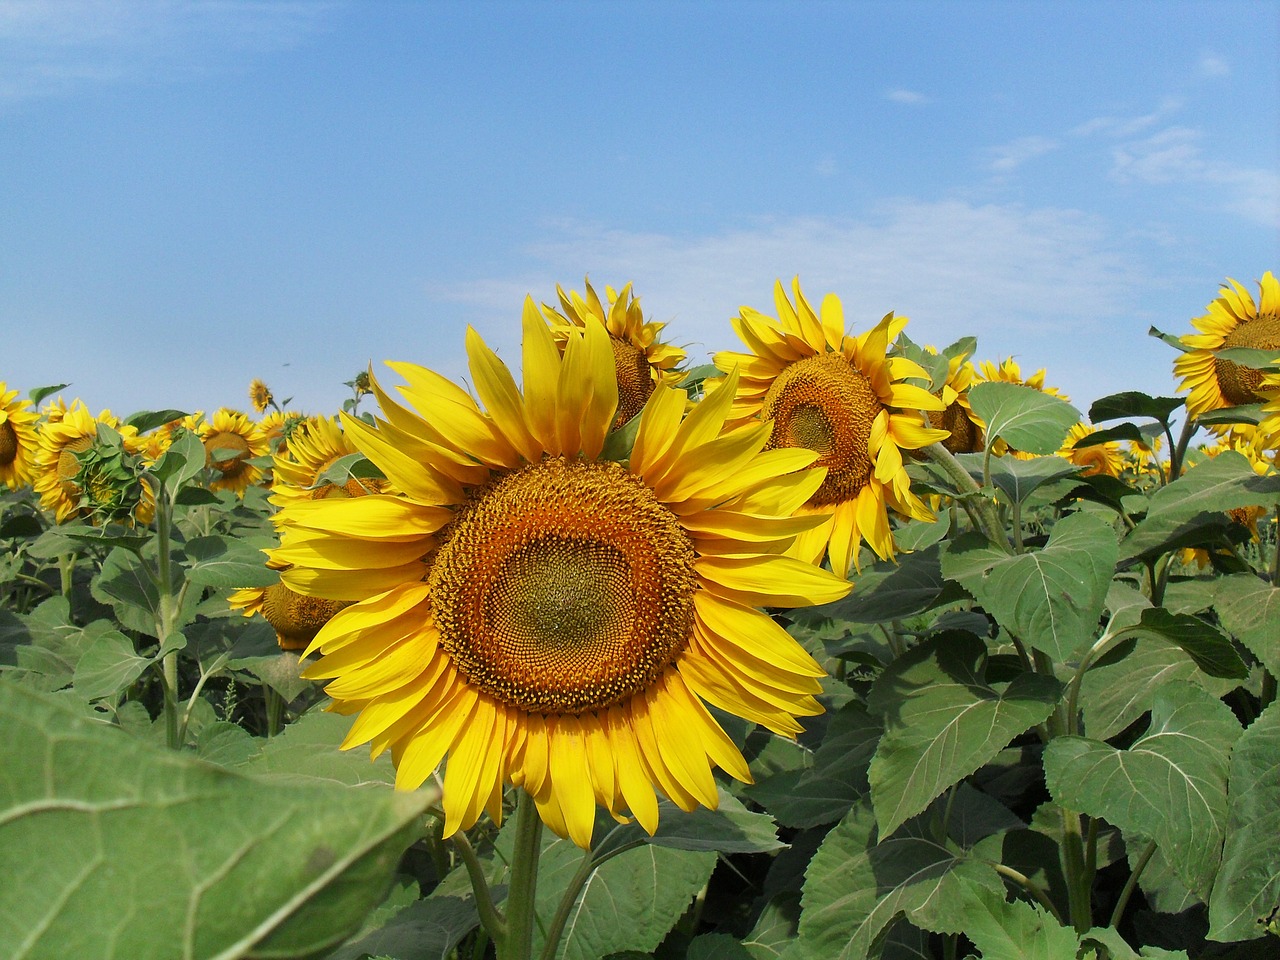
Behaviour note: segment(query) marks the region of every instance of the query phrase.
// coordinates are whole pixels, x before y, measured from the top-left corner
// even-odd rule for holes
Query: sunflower
[[[561,310],[542,304],[542,312],[550,324],[558,345],[563,352],[571,336],[591,324],[602,324],[609,333],[618,387],[618,405],[614,426],[619,427],[637,414],[658,384],[673,386],[681,379],[681,373],[676,369],[685,359],[685,351],[658,339],[665,323],[644,321],[639,299],[632,296],[630,283],[617,292],[611,287],[606,287],[607,309],[589,283],[585,281],[586,297],[556,285]]]
[[[929,424],[936,429],[948,431],[949,436],[941,441],[945,449],[953,453],[965,453],[982,452],[985,448],[985,422],[975,414],[969,402],[968,391],[977,378],[976,370],[965,354],[958,354],[949,359],[947,376],[942,388],[937,394],[946,406],[942,411],[933,410],[928,412]],[[936,354],[936,348],[925,346],[928,352]]]
[[[329,418],[313,417],[289,422],[287,429],[287,440],[278,447],[273,459],[272,502],[280,506],[292,500],[314,500],[335,497],[350,497],[383,492],[387,489],[387,482],[380,478],[351,478],[341,485],[318,482],[321,475],[341,458],[358,452],[337,424]]]
[[[1081,421],[1074,425],[1068,432],[1057,454],[1077,466],[1083,468],[1078,475],[1082,477],[1101,475],[1118,477],[1124,467],[1124,459],[1118,441],[1109,441],[1077,447],[1078,442],[1096,432],[1096,428]]]
[[[299,412],[278,410],[270,412],[260,420],[258,425],[268,445],[268,450],[273,456],[288,457],[288,436],[294,426],[307,418]]]
[[[1207,306],[1207,313],[1190,321],[1200,333],[1183,335],[1180,340],[1189,350],[1174,361],[1174,374],[1183,378],[1178,390],[1190,390],[1186,407],[1193,417],[1223,407],[1255,403],[1265,398],[1259,391],[1263,377],[1263,373],[1217,357],[1215,351],[1226,348],[1247,348],[1280,351],[1280,283],[1269,270],[1260,281],[1260,297],[1258,303],[1242,285],[1229,277],[1220,292],[1220,296]]]
[[[879,557],[888,559],[896,552],[888,511],[929,522],[935,517],[911,491],[901,452],[946,439],[947,432],[926,426],[920,411],[943,411],[943,401],[923,388],[905,382],[905,378],[929,379],[921,366],[903,357],[887,357],[888,346],[906,326],[907,318],[888,314],[873,328],[855,337],[846,333],[841,303],[833,293],[825,297],[817,314],[804,297],[796,279],[794,307],[780,281],[775,285],[775,299],[781,323],[746,306],[733,324],[750,353],[720,352],[713,359],[719,370],[740,372],[730,420],[741,424],[761,418],[770,425],[769,448],[807,449],[819,454],[818,465],[827,469],[825,480],[798,512],[803,515],[822,515],[821,524],[798,537],[789,553],[815,565],[828,554],[835,574],[845,578],[864,538]],[[726,389],[728,383],[712,384],[712,390]]]
[[[251,382],[248,393],[252,406],[257,413],[263,413],[269,405],[274,405],[274,397],[268,385],[262,380],[255,378]]]
[[[241,412],[223,408],[215,412],[213,419],[199,424],[199,434],[206,451],[206,463],[217,475],[208,488],[213,491],[228,489],[242,497],[249,486],[259,483],[264,479],[263,471],[251,462],[252,458],[265,456],[269,451],[266,439],[260,427]]]
[[[1258,391],[1264,401],[1262,412],[1263,416],[1258,425],[1257,430],[1260,444],[1271,451],[1280,448],[1280,373],[1268,373],[1262,379]]]
[[[282,650],[300,651],[305,649],[324,625],[340,610],[349,605],[348,602],[331,600],[299,594],[281,582],[265,587],[244,588],[233,592],[227,599],[231,608],[243,610],[243,617],[262,615],[276,632],[278,645]],[[267,565],[277,569],[282,565],[270,560]]]
[[[1245,434],[1229,434],[1223,436],[1213,444],[1202,446],[1198,453],[1211,459],[1227,451],[1232,451],[1245,455],[1257,476],[1266,476],[1273,473],[1277,468],[1274,451],[1266,449],[1260,433]],[[1226,515],[1232,524],[1247,531],[1250,539],[1255,542],[1261,540],[1257,522],[1271,511],[1264,506],[1244,506],[1227,510]],[[1202,548],[1183,548],[1180,552],[1181,561],[1189,565],[1194,562],[1202,570],[1211,563],[1209,552]]]
[[[398,389],[413,409],[397,405],[373,382],[384,416],[375,427],[343,414],[345,434],[404,493],[290,503],[281,510],[283,581],[301,594],[355,602],[330,620],[304,653],[324,655],[302,676],[326,681],[336,712],[358,715],[343,745],[391,751],[400,789],[415,789],[449,756],[442,783],[446,835],[474,824],[483,808],[499,820],[504,782],[526,789],[548,827],[588,848],[597,803],[621,819],[627,811],[650,833],[658,826],[657,790],[685,810],[718,804],[713,765],[746,782],[748,765],[705,706],[710,704],[791,737],[801,730],[797,717],[817,714],[820,668],[759,606],[797,606],[830,601],[847,593],[846,582],[780,553],[810,521],[789,516],[823,480],[808,451],[765,451],[769,429],[762,423],[721,436],[733,391],[707,398],[685,417],[685,392],[658,385],[643,409],[629,462],[600,458],[619,401],[609,338],[603,325],[589,324],[560,351],[531,298],[524,309],[524,389],[473,329],[466,334],[470,368],[485,414],[467,392],[427,369],[403,363],[392,365],[408,382]]]
[[[31,481],[35,454],[39,446],[37,427],[39,416],[31,407],[31,403],[24,399],[17,399],[18,390],[9,390],[5,381],[0,381],[0,481],[11,489],[17,489],[26,485]]]
[[[54,514],[57,524],[81,517],[97,522],[102,518],[148,523],[154,512],[154,494],[138,478],[135,460],[139,447],[136,429],[124,425],[108,410],[104,410],[95,418],[81,400],[74,400],[57,421],[44,423],[39,434],[39,449],[35,452],[33,490],[40,495],[42,508]],[[99,423],[121,434],[119,449],[102,449],[97,442]]]

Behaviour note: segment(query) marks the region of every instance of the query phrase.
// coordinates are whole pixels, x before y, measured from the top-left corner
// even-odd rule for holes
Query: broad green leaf
[[[1099,944],[1107,950],[1107,960],[1187,960],[1188,955],[1184,950],[1173,951],[1147,946],[1142,947],[1140,952],[1134,951],[1115,928],[1093,928],[1080,937],[1082,944],[1089,949],[1095,949]],[[1089,954],[1084,954],[1083,957],[1088,960]]]
[[[1046,719],[1058,701],[1061,689],[1057,679],[1023,672],[1007,684],[992,685],[984,679],[982,664],[987,649],[981,640],[965,632],[938,636],[916,646],[892,663],[872,686],[867,700],[869,708],[882,716],[886,727],[870,765],[869,780],[880,836],[889,837],[900,824],[919,813],[946,790],[996,756],[1013,738]]]
[[[191,582],[214,587],[230,589],[270,586],[279,581],[279,571],[267,567],[265,556],[256,544],[217,535],[190,540],[184,546],[184,552],[189,560],[193,561],[187,568],[186,576]]]
[[[990,478],[993,485],[1002,492],[1011,503],[1022,503],[1036,490],[1046,484],[1076,473],[1080,468],[1064,458],[1053,456],[1024,460],[1013,457],[997,457],[990,460]]]
[[[1217,940],[1243,940],[1261,936],[1269,917],[1273,921],[1280,903],[1280,778],[1280,702],[1273,702],[1244,732],[1232,751],[1226,824],[1226,837],[1221,870],[1209,901],[1210,937]]]
[[[1081,413],[1066,401],[1025,385],[1000,382],[982,382],[969,389],[969,401],[974,413],[987,423],[987,441],[990,445],[997,436],[1004,439],[1009,446],[1021,451],[1038,455],[1053,454],[1059,449],[1070,427],[1081,420]]]
[[[453,896],[431,896],[410,903],[393,914],[384,924],[353,940],[328,956],[325,960],[359,960],[371,956],[393,957],[397,960],[441,960],[448,957],[461,940],[480,923],[473,899]]]
[[[98,632],[75,666],[73,684],[78,695],[90,700],[112,697],[134,682],[152,662],[151,658],[138,655],[131,640],[117,630],[108,628]],[[100,625],[107,626],[105,621],[98,621]]]
[[[1241,733],[1231,709],[1199,687],[1182,681],[1165,685],[1153,698],[1151,728],[1127,750],[1118,750],[1102,742],[1079,737],[1060,737],[1047,744],[1044,754],[1045,779],[1054,798],[1065,806],[1109,821],[1127,834],[1153,838],[1185,884],[1206,899],[1220,860],[1227,817],[1227,769],[1232,746]]]
[[[1026,643],[1043,651],[1059,662],[1069,661],[1089,645],[1094,637],[1114,568],[1117,547],[1113,530],[1099,519],[1083,512],[1062,517],[1053,527],[1045,547],[1014,557],[993,549],[977,538],[954,540],[942,559],[943,574],[961,584],[1003,627]]]
[[[1177,537],[1199,526],[1222,522],[1224,511],[1254,505],[1271,507],[1280,502],[1280,476],[1259,477],[1246,457],[1233,451],[1227,451],[1197,465],[1175,480],[1152,494],[1147,515],[1121,542],[1121,564],[1126,565],[1139,558],[1159,554],[1183,543]]]
[[[1203,425],[1222,425],[1243,424],[1257,426],[1264,418],[1263,403],[1239,405],[1221,408],[1200,414],[1197,418],[1197,423]]]
[[[71,683],[77,663],[94,638],[70,621],[70,607],[66,597],[54,596],[46,600],[29,614],[20,616],[0,609],[0,662],[4,662],[3,676],[48,692],[60,689]],[[101,626],[110,627],[109,623],[103,621]]]
[[[309,711],[299,719],[285,728],[283,732],[260,745],[260,750],[249,759],[243,768],[244,772],[267,777],[303,781],[323,781],[350,786],[378,785],[389,786],[394,783],[395,773],[388,754],[384,753],[376,760],[371,760],[369,747],[364,745],[345,751],[338,748],[356,718],[327,712],[317,708]]]
[[[1187,347],[1182,343],[1180,338],[1175,335],[1162,332],[1153,325],[1151,325],[1148,330],[1148,334],[1161,340],[1167,344],[1182,352],[1189,352],[1192,348]]]
[[[1185,399],[1178,397],[1153,397],[1137,391],[1126,391],[1103,397],[1093,403],[1089,411],[1089,419],[1092,424],[1112,420],[1132,418],[1149,418],[1166,425],[1172,413],[1185,405]]]
[[[915,926],[934,932],[963,932],[978,889],[984,888],[1003,895],[1004,885],[991,866],[937,842],[920,821],[913,821],[894,836],[879,840],[871,805],[862,800],[827,835],[809,867],[802,896],[802,911],[797,941],[785,957],[808,960],[865,960],[897,917],[904,916]]]
[[[190,430],[182,430],[149,472],[164,485],[171,498],[189,481],[200,474],[206,464],[206,452],[203,444],[197,434]]]
[[[1254,370],[1261,370],[1274,372],[1280,369],[1280,350],[1270,349],[1258,349],[1243,347],[1220,348],[1212,352],[1215,358]]]
[[[833,715],[821,746],[814,752],[811,765],[803,769],[782,771],[761,779],[743,791],[747,797],[764,807],[783,826],[802,828],[837,822],[868,789],[867,770],[882,730],[880,719],[870,716],[860,703],[855,702],[845,706]]]
[[[1252,575],[1236,575],[1218,580],[1214,606],[1224,628],[1251,652],[1274,677],[1280,677],[1280,587],[1273,586]]]
[[[341,943],[383,896],[399,858],[416,834],[427,794],[269,783],[219,768],[131,738],[108,725],[79,717],[46,698],[10,684],[0,684],[0,845],[0,941],[25,960],[128,960],[319,956]]]
[[[277,692],[286,702],[290,702],[312,687],[314,682],[301,678],[300,673],[302,669],[298,653],[291,651],[279,651],[271,655],[252,657],[241,657],[228,660],[226,664],[227,669],[246,671]]]
[[[1141,430],[1138,426],[1132,423],[1125,422],[1109,428],[1099,429],[1089,432],[1077,440],[1072,446],[1071,450],[1083,450],[1093,446],[1097,446],[1112,442],[1118,442],[1122,441],[1144,443],[1150,443],[1150,435]]]
[[[144,434],[161,426],[184,418],[188,416],[186,412],[170,409],[157,411],[140,411],[131,415],[124,421],[125,425],[134,427],[139,434]]]
[[[1186,652],[1201,670],[1213,677],[1236,679],[1245,679],[1248,675],[1248,669],[1237,653],[1230,639],[1205,620],[1189,614],[1172,614],[1164,608],[1147,608],[1142,611],[1139,623],[1116,633],[1116,639],[1131,636],[1145,636],[1176,645]]]
[[[752,960],[778,960],[794,941],[799,911],[799,895],[794,892],[771,898],[764,906],[751,931],[742,941]]]
[[[984,886],[974,889],[966,916],[965,934],[981,952],[983,960],[1067,960],[1075,957],[1080,948],[1080,941],[1074,930],[1061,925],[1040,906],[1018,900],[1006,901],[1003,891],[997,893]]]
[[[72,385],[65,383],[63,384],[50,385],[32,388],[28,392],[28,397],[33,405],[38,406],[46,398]]]
[[[146,563],[128,549],[116,548],[109,553],[100,571],[91,584],[91,595],[100,602],[111,605],[121,625],[158,638],[159,594],[154,579]]]
[[[1148,637],[1139,637],[1134,648],[1121,659],[1092,666],[1082,680],[1080,701],[1083,707],[1085,731],[1091,739],[1102,741],[1114,737],[1150,709],[1156,693],[1171,681],[1191,681],[1200,683],[1204,675],[1186,653],[1178,646]]]
[[[858,576],[853,591],[840,600],[822,606],[796,612],[799,619],[808,621],[820,617],[859,623],[880,623],[905,618],[927,610],[942,596],[945,587],[940,560],[940,548],[936,544],[918,552],[899,556],[896,563],[878,562]]]
[[[685,955],[685,960],[752,960],[752,954],[743,943],[726,934],[720,933],[710,933],[697,936],[690,943]]]

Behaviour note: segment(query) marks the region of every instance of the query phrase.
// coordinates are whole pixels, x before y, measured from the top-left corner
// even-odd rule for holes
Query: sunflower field
[[[558,291],[555,303],[524,302],[521,357],[508,362],[468,329],[469,387],[408,361],[356,375],[340,412],[297,413],[256,379],[248,391],[253,410],[93,412],[59,386],[0,390],[0,958],[103,960],[302,958],[405,960],[909,960],[1280,958],[1280,544],[1280,282],[1268,272],[1253,289],[1230,279],[1187,333],[1150,332],[1172,356],[1171,397],[1119,391],[1082,408],[1010,359],[977,361],[973,337],[939,349],[911,341],[905,316],[849,321],[834,293],[811,303],[797,281],[731,320],[741,346],[698,366],[643,311],[631,287]]]

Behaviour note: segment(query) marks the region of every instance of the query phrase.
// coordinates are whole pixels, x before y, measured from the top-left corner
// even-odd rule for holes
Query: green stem
[[[989,485],[984,473],[984,487],[979,486],[954,456],[939,443],[932,443],[922,450],[945,471],[962,495],[962,505],[969,510],[979,529],[991,544],[1008,553],[1012,551],[996,512],[994,502],[984,494],[984,488]]]
[[[1063,826],[1062,866],[1067,880],[1070,919],[1073,927],[1079,933],[1087,932],[1092,926],[1091,881],[1087,871],[1079,813],[1064,807],[1061,811]]]
[[[531,960],[535,919],[536,889],[541,842],[542,823],[533,799],[525,790],[521,789],[518,795],[516,814],[516,837],[512,857],[506,916],[507,920],[505,935],[500,941],[495,937],[498,960]]]
[[[283,698],[274,688],[265,683],[262,685],[264,696],[267,728],[265,736],[269,739],[279,734],[283,727],[282,723],[285,704]]]
[[[1182,430],[1175,448],[1171,450],[1170,458],[1169,483],[1181,476],[1184,457],[1191,439],[1198,430],[1198,423],[1195,417],[1188,415],[1183,424]]]
[[[1122,918],[1130,898],[1137,886],[1140,876],[1155,852],[1156,846],[1155,841],[1150,841],[1142,853],[1138,861],[1134,866],[1120,894],[1109,921],[1109,927],[1116,928]]]
[[[1025,552],[1022,529],[1021,509],[1022,505],[1020,501],[1015,501],[1012,506],[1012,526],[1015,552],[1020,555]]]
[[[1000,862],[988,861],[997,873],[1015,883],[1028,894],[1062,925],[1063,920],[1056,906],[1049,897],[1044,888],[1019,871]]]
[[[462,860],[473,888],[477,910],[483,927],[493,942],[500,944],[505,941],[507,934],[507,922],[494,905],[491,891],[484,875],[483,866],[465,834],[459,830],[450,839]]]
[[[162,660],[162,675],[164,690],[164,713],[166,728],[166,742],[170,749],[179,749],[182,744],[182,730],[179,723],[177,699],[178,693],[178,665],[175,651],[166,655]]]
[[[69,598],[73,584],[73,577],[76,553],[58,556],[61,596]]]
[[[1158,607],[1163,605],[1163,600],[1173,559],[1173,554],[1166,554],[1159,559],[1152,570],[1154,576],[1152,584],[1151,601],[1154,606]]]
[[[1270,582],[1273,586],[1280,585],[1280,503],[1275,508],[1276,518],[1276,525],[1275,529],[1276,535],[1273,545],[1273,550],[1272,561],[1270,571]]]

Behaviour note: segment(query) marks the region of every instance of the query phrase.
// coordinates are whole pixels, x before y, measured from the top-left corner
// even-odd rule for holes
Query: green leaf
[[[268,783],[209,765],[126,736],[108,725],[79,717],[46,698],[10,684],[0,684],[0,847],[0,940],[22,957],[91,960],[165,960],[169,958],[315,957],[339,945],[383,896],[402,853],[415,836],[428,794]]]
[[[821,960],[865,960],[900,914],[919,928],[935,932],[960,932],[965,929],[977,889],[984,888],[1003,895],[1004,885],[991,866],[937,842],[918,819],[891,837],[879,840],[872,810],[864,800],[830,831],[810,864],[804,885],[797,943],[787,957]]]
[[[964,933],[982,953],[982,960],[1063,960],[1075,957],[1080,949],[1080,941],[1074,930],[1064,927],[1038,905],[1020,901],[1007,902],[1002,891],[998,893],[984,887],[974,889],[969,909],[966,913],[967,922]]]
[[[1089,645],[1097,631],[1098,623],[1113,572],[1117,550],[1113,529],[1097,517],[1078,512],[1062,518],[1054,526],[1044,548],[1014,557],[987,546],[983,539],[965,537],[952,542],[942,561],[943,574],[959,583],[1009,632],[1061,662],[1070,660]]]
[[[1214,677],[1244,680],[1248,675],[1248,668],[1237,653],[1230,639],[1206,621],[1188,614],[1173,614],[1162,608],[1143,609],[1139,624],[1117,632],[1116,639],[1131,636],[1147,636],[1178,646],[1186,652],[1201,670]]]
[[[1280,502],[1280,476],[1259,477],[1246,457],[1234,451],[1228,451],[1204,461],[1152,494],[1147,515],[1121,542],[1121,565],[1127,565],[1140,558],[1157,555],[1173,548],[1179,537],[1201,526],[1225,528],[1224,511],[1253,505],[1271,507]]]
[[[611,830],[606,841],[597,841],[597,854],[636,842],[648,843],[668,848],[703,852],[712,851],[722,853],[771,853],[785,846],[778,838],[776,826],[770,816],[748,810],[735,796],[719,789],[719,809],[711,810],[700,807],[691,812],[686,812],[665,801],[659,804],[659,827],[651,838],[635,823]]]
[[[745,945],[727,934],[719,933],[697,935],[690,943],[684,960],[752,960],[752,955]]]
[[[385,924],[354,940],[328,956],[325,960],[359,960],[372,956],[393,957],[397,960],[438,960],[448,957],[461,940],[479,925],[479,918],[473,899],[453,896],[430,896],[407,905],[394,914]]]
[[[704,380],[718,378],[724,376],[723,372],[713,364],[704,364],[685,370],[683,378],[675,387],[686,390],[700,385]]]
[[[263,777],[312,782],[323,781],[350,786],[382,785],[394,785],[395,773],[389,754],[385,753],[371,761],[369,747],[363,746],[344,751],[339,747],[355,720],[355,716],[345,716],[313,708],[296,721],[286,726],[283,732],[260,745],[261,749],[248,761],[244,771]]]
[[[206,452],[203,444],[195,432],[185,429],[180,431],[169,447],[150,470],[151,474],[166,486],[170,496],[174,496],[181,487],[200,474],[206,464]]]
[[[172,409],[156,411],[140,411],[133,414],[124,421],[125,425],[135,428],[139,434],[144,434],[161,426],[187,417],[188,413]]]
[[[1280,350],[1272,349],[1258,349],[1243,347],[1223,348],[1213,351],[1215,359],[1229,362],[1249,369],[1275,372],[1280,369]]]
[[[844,706],[832,716],[821,746],[814,752],[811,765],[801,770],[785,770],[763,778],[743,791],[748,798],[762,805],[784,826],[801,828],[836,822],[841,819],[857,799],[869,790],[867,771],[883,728],[879,718],[871,716],[862,704],[855,701]]]
[[[311,688],[313,682],[300,677],[301,667],[298,653],[291,651],[281,651],[271,655],[256,657],[243,657],[230,659],[226,665],[228,669],[245,670],[274,690],[287,702],[291,702],[305,691]]]
[[[870,785],[880,836],[889,837],[900,824],[919,813],[947,789],[995,757],[1015,737],[1046,718],[1057,703],[1062,689],[1057,679],[1022,672],[1008,684],[992,685],[985,680],[981,664],[987,652],[982,641],[968,633],[951,633],[922,642],[892,663],[870,688],[868,708],[884,717],[885,729],[870,766]]]
[[[1235,424],[1258,425],[1265,416],[1262,403],[1231,406],[1204,412],[1197,417],[1197,423],[1203,425],[1230,425]]]
[[[1150,443],[1150,436],[1142,431],[1136,424],[1125,422],[1109,428],[1094,430],[1079,438],[1072,446],[1071,450],[1081,450],[1111,442],[1125,441],[1143,443]]]
[[[128,549],[117,547],[109,553],[99,573],[91,583],[91,595],[100,602],[111,605],[122,626],[156,637],[160,612],[159,594],[149,567],[145,561]]]
[[[223,536],[215,535],[191,539],[183,547],[186,556],[194,562],[188,566],[186,576],[191,582],[207,586],[228,589],[270,586],[279,581],[279,571],[267,567],[265,555],[255,544]]]
[[[1250,574],[1225,577],[1217,581],[1214,607],[1225,629],[1247,648],[1274,677],[1280,677],[1280,588],[1269,584]]]
[[[93,700],[112,697],[134,682],[152,662],[151,658],[138,655],[132,642],[120,632],[109,627],[98,632],[76,665],[73,681],[77,694],[88,700]]]
[[[607,435],[599,459],[620,462],[629,460],[634,446],[640,423],[640,415],[636,414],[619,428],[611,430]]]
[[[1115,662],[1098,664],[1091,667],[1082,679],[1080,700],[1083,705],[1085,730],[1091,738],[1101,741],[1114,737],[1150,709],[1156,693],[1171,681],[1191,681],[1199,683],[1204,675],[1186,653],[1178,646],[1146,636],[1139,638],[1130,653]]]
[[[1175,681],[1158,690],[1153,700],[1151,726],[1128,750],[1118,750],[1102,742],[1079,737],[1060,737],[1047,744],[1044,754],[1045,779],[1054,798],[1065,806],[1111,822],[1131,837],[1136,834],[1154,839],[1183,882],[1203,898],[1207,898],[1220,860],[1227,819],[1227,771],[1231,749],[1241,730],[1230,708],[1196,685]]]
[[[1071,427],[1081,420],[1080,412],[1068,402],[1025,385],[1000,382],[982,382],[969,389],[969,402],[975,414],[987,423],[987,441],[989,446],[997,436],[1004,439],[1009,446],[1024,452],[1040,455],[1056,453]]]
[[[45,398],[70,386],[70,384],[65,384],[50,385],[29,389],[28,396],[33,405],[38,406]]]
[[[993,457],[990,462],[990,477],[992,484],[1004,494],[1010,503],[1023,503],[1035,490],[1044,485],[1076,473],[1080,468],[1063,457],[1047,456],[1028,460],[1012,457]],[[982,455],[962,455],[977,458]],[[977,479],[981,478],[981,465]]]
[[[840,600],[806,610],[795,611],[798,619],[806,622],[821,618],[858,623],[880,623],[912,616],[931,608],[942,595],[946,585],[942,575],[939,546],[934,545],[918,552],[899,556],[897,563],[878,562],[858,575],[853,592]]]
[[[1094,402],[1089,411],[1089,419],[1091,423],[1135,417],[1152,419],[1167,425],[1171,414],[1185,405],[1185,399],[1178,397],[1153,397],[1137,391],[1127,391],[1106,396]]]
[[[1268,918],[1274,919],[1280,900],[1280,822],[1280,702],[1273,702],[1243,733],[1232,752],[1225,841],[1222,868],[1209,901],[1210,938],[1217,940],[1243,940],[1261,936]]]

